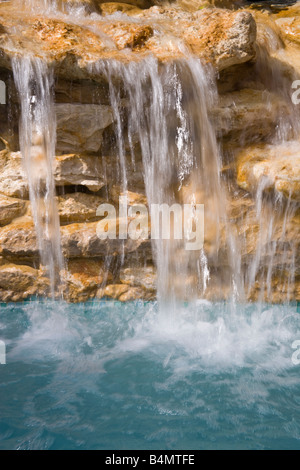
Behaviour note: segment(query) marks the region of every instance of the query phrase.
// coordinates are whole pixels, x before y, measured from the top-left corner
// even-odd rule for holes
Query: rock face
[[[231,143],[235,139],[238,143],[242,139],[244,143],[248,142],[263,140],[268,136],[272,137],[281,118],[289,118],[291,114],[291,108],[287,102],[281,97],[274,93],[270,93],[264,90],[255,90],[246,88],[242,90],[224,94],[220,97],[218,105],[212,113],[217,131],[223,138],[230,139]]]
[[[77,259],[69,261],[67,269],[64,275],[65,282],[64,289],[65,298],[70,301],[77,302],[83,302],[95,297],[100,285],[111,281],[112,277],[111,275],[104,265],[103,261]]]
[[[82,257],[87,258],[100,257],[104,257],[108,255],[115,256],[124,253],[132,252],[136,251],[139,246],[146,242],[140,239],[136,240],[127,239],[123,241],[117,238],[115,239],[112,238],[100,239],[97,233],[98,222],[90,222],[92,223],[78,224],[72,224],[61,227],[61,243],[64,256],[68,258],[77,258]],[[116,220],[115,223],[118,229],[119,220]]]
[[[89,194],[81,193],[75,193],[63,195],[58,197],[58,208],[61,224],[69,224],[75,222],[83,222],[92,221],[100,218],[96,216],[96,212],[99,205],[106,202],[105,198]]]
[[[27,203],[19,199],[13,198],[8,197],[0,195],[0,225],[6,225],[12,222],[16,218],[21,216],[26,212]]]
[[[198,12],[197,17],[199,26],[195,25],[185,30],[184,37],[194,53],[199,54],[205,58],[211,56],[219,71],[231,66],[249,61],[255,56],[256,24],[252,15],[248,12],[239,12],[235,14],[221,10],[212,11],[208,10],[203,10]]]
[[[244,11],[229,11],[221,9],[205,8],[192,13],[173,5],[163,5],[136,12],[136,18],[131,21],[125,18],[112,19],[100,21],[91,17],[80,25],[71,22],[67,23],[57,19],[35,16],[35,12],[21,12],[11,6],[0,7],[0,22],[3,26],[3,31],[0,49],[0,66],[9,67],[10,57],[16,54],[24,54],[29,48],[37,57],[42,57],[55,68],[57,75],[70,79],[92,78],[91,65],[101,59],[114,58],[124,62],[135,59],[129,51],[133,51],[135,57],[142,57],[150,53],[154,54],[158,59],[179,58],[183,56],[183,50],[190,50],[205,60],[214,64],[219,70],[254,59],[255,53],[256,25],[251,13]],[[144,8],[147,2],[133,3]],[[106,2],[102,2],[97,4],[101,11],[101,4]]]
[[[292,142],[276,146],[261,145],[242,151],[238,157],[237,178],[238,183],[241,188],[254,193],[260,186],[263,191],[267,191],[274,190],[288,199],[290,198],[300,203],[300,142]]]
[[[1,266],[0,267],[0,292],[1,300],[5,302],[12,301],[18,301],[26,299],[31,295],[38,295],[45,291],[45,285],[47,285],[47,279],[43,278],[37,270],[25,265],[6,264]]]
[[[128,0],[124,3],[95,0],[57,0],[57,10],[48,15],[39,1],[34,8],[23,9],[17,1],[0,2],[0,80],[5,81],[7,102],[0,107],[0,301],[21,301],[31,296],[50,295],[50,283],[41,264],[36,232],[29,199],[29,188],[19,147],[18,124],[20,113],[20,101],[13,82],[11,59],[30,53],[46,62],[54,74],[53,96],[55,101],[57,137],[53,169],[57,205],[60,222],[60,241],[65,263],[58,274],[61,280],[59,293],[69,302],[84,302],[90,299],[111,299],[119,301],[154,301],[162,279],[155,264],[157,254],[149,238],[133,240],[125,237],[125,218],[119,207],[119,197],[126,197],[129,210],[140,205],[149,207],[145,156],[148,144],[145,139],[150,121],[137,130],[129,118],[131,92],[142,80],[136,82],[131,90],[123,84],[118,71],[129,72],[124,66],[149,58],[171,88],[181,77],[187,89],[177,88],[176,110],[168,108],[168,118],[174,125],[168,132],[169,158],[174,158],[174,171],[165,175],[172,199],[179,203],[205,203],[205,227],[203,252],[191,255],[176,245],[166,258],[173,275],[166,288],[181,299],[200,296],[212,301],[228,299],[242,287],[240,299],[273,301],[300,300],[299,244],[300,222],[300,123],[300,111],[291,101],[292,82],[300,79],[299,4],[284,10],[261,11],[243,0],[180,0],[167,2],[156,0]],[[190,80],[192,69],[185,75],[170,73],[174,64],[180,68],[190,56],[200,59],[205,73],[210,70],[207,80],[216,81],[219,96],[207,96],[208,114],[220,147],[220,182],[224,187],[222,209],[216,218],[215,187],[207,195],[194,175],[201,173],[201,179],[209,179],[210,161],[217,150],[212,144],[204,165],[201,159],[203,147],[211,141],[210,129],[203,130],[203,139],[194,134],[196,148],[188,149],[198,157],[189,172],[185,171],[191,155],[181,154],[184,177],[179,179],[175,160],[185,142],[187,131],[193,132],[193,120],[200,116]],[[154,73],[146,77],[142,93],[147,93],[148,81],[155,81],[144,103],[141,98],[139,112],[156,103],[153,91],[167,101]],[[150,145],[160,158],[160,148],[154,145],[156,135],[165,131],[157,109],[157,120]],[[108,203],[116,209],[110,217],[96,211],[100,205]],[[165,170],[163,156],[154,176],[159,181]],[[105,218],[107,237],[99,238],[99,227]],[[190,116],[180,106],[181,98],[189,105]],[[204,95],[212,90],[213,86],[202,90]]]
[[[33,221],[29,221],[21,221],[10,224],[0,229],[0,252],[2,256],[12,260],[33,261],[39,259],[39,253],[37,245],[37,240]]]
[[[102,170],[103,170],[101,159],[97,157],[74,154],[70,154],[57,157],[54,164],[54,175],[56,186],[80,185],[86,187],[92,191],[99,191],[105,184]]]
[[[5,195],[11,197],[21,197],[25,199],[29,198],[29,193],[27,181],[24,169],[23,170],[22,159],[20,152],[12,153],[4,149],[0,154],[1,175],[0,184],[0,192]]]
[[[153,266],[144,267],[122,268],[120,275],[120,279],[122,283],[127,285],[141,287],[147,291],[154,293],[157,289],[157,285],[156,272]]]
[[[56,104],[57,132],[57,138],[56,151],[62,153],[70,153],[83,152],[94,153],[99,152],[101,146],[103,130],[113,123],[113,115],[109,106],[73,104],[67,103],[65,104]]]

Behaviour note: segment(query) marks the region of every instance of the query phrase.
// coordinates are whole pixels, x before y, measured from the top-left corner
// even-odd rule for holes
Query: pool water
[[[120,303],[107,301],[74,305],[57,302],[36,301],[20,304],[8,304],[0,306],[0,339],[6,343],[6,365],[0,365],[0,449],[78,449],[145,450],[246,449],[300,449],[300,369],[292,344],[300,338],[300,315],[295,306],[213,304],[205,301],[182,306],[175,311],[170,307],[158,308],[157,303]]]

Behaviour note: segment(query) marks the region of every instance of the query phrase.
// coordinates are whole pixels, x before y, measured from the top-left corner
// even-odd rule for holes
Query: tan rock
[[[64,296],[68,301],[75,302],[84,302],[95,296],[97,291],[101,285],[112,280],[112,276],[106,268],[103,261],[80,259],[69,260],[67,268],[63,276],[64,283]]]
[[[129,200],[138,200],[146,202],[144,194],[145,194],[144,175],[144,169],[142,161],[136,161],[134,167],[132,165],[131,158],[126,155],[126,159],[125,163],[126,167],[126,173],[128,193],[127,194]],[[121,185],[121,177],[122,171],[121,166],[117,158],[108,156],[104,156],[102,159],[102,173],[106,183],[108,185],[110,198],[113,199],[116,204],[119,198],[118,194],[122,192]]]
[[[61,240],[62,252],[66,258],[95,258],[108,255],[115,256],[135,252],[138,248],[143,246],[147,247],[148,240],[139,239],[135,240],[128,239],[124,240],[119,240],[119,219],[116,219],[117,237],[116,239],[107,238],[103,240],[98,237],[97,232],[97,226],[98,222],[80,223],[74,223],[67,225],[61,227]],[[35,228],[32,220],[21,220],[0,228],[0,255],[9,259],[31,260],[38,260],[39,258]]]
[[[71,80],[92,78],[96,81],[103,81],[103,76],[93,71],[92,65],[102,59],[116,59],[126,63],[131,60],[142,58],[147,54],[152,53],[160,60],[169,60],[183,57],[185,51],[191,49],[195,55],[212,64],[219,70],[249,61],[255,57],[255,46],[256,32],[255,21],[248,11],[232,11],[221,9],[206,8],[193,13],[187,12],[175,6],[163,6],[146,9],[140,19],[138,16],[134,21],[110,19],[101,21],[93,17],[84,20],[81,25],[77,24],[65,23],[62,20],[38,16],[10,7],[0,8],[0,21],[5,30],[1,43],[0,66],[10,69],[10,56],[23,55],[28,50],[37,57],[41,57],[55,69],[56,75]],[[128,49],[128,53],[124,53],[124,49]],[[129,54],[132,49],[135,54]]]
[[[233,12],[221,10],[204,9],[197,12],[197,22],[186,28],[183,34],[184,38],[194,53],[214,63],[219,71],[234,65],[243,63],[255,58],[256,24],[252,15],[247,11]]]
[[[157,277],[155,268],[153,266],[141,267],[135,266],[137,267],[126,267],[121,269],[120,274],[120,279],[122,284],[126,284],[131,286],[140,287],[148,291],[156,291],[157,285]]]
[[[104,202],[108,202],[105,199],[98,196],[82,193],[71,193],[73,194],[68,194],[58,197],[58,208],[60,220],[62,224],[69,224],[75,222],[84,222],[93,221],[99,219],[96,215],[97,207]]]
[[[27,180],[26,176],[25,171],[22,164],[22,157],[20,152],[10,152],[6,150],[0,151],[0,193],[10,197],[20,197],[25,199],[29,198],[29,192]]]
[[[300,297],[300,279],[298,275],[293,283],[289,282],[289,272],[283,270],[279,271],[274,271],[269,287],[263,278],[257,280],[252,288],[248,294],[248,300],[253,301],[262,301],[272,303],[286,303],[287,299],[299,301]]]
[[[247,148],[240,153],[237,158],[237,182],[241,188],[251,192],[256,191],[259,186],[265,191],[274,190],[288,198],[300,201],[300,142],[290,142],[278,146],[265,145],[263,144]]]
[[[92,191],[99,191],[106,183],[104,178],[102,162],[101,158],[94,156],[72,154],[56,157],[54,167],[55,186],[76,185],[80,185],[85,186]]]
[[[141,204],[147,206],[148,204],[147,198],[144,193],[139,193],[131,191],[127,191],[123,192],[121,186],[115,185],[110,189],[110,196],[112,200],[113,203],[117,206],[119,203],[119,198],[122,197],[126,197],[128,206],[137,205]]]
[[[103,240],[98,237],[97,232],[97,226],[98,222],[93,222],[82,224],[72,224],[61,227],[61,237],[62,251],[66,258],[80,258],[78,257],[88,258],[99,257],[108,255],[115,256],[120,254],[133,252],[147,241],[141,239],[135,240],[128,239],[126,240],[120,240],[118,237],[118,229],[119,221],[116,219],[117,233],[117,238],[115,239],[107,238]]]
[[[39,255],[35,230],[33,222],[26,222],[25,221],[12,223],[4,227],[0,228],[0,251],[1,255],[10,259],[27,260],[38,259]]]
[[[103,187],[106,183],[105,171],[106,163],[101,158],[95,156],[72,154],[56,157],[54,164],[54,173],[55,183],[58,187],[63,186],[78,185],[85,186],[92,191],[97,191]],[[27,179],[23,166],[22,157],[20,152],[10,152],[3,150],[0,154],[0,194],[12,197],[16,197],[29,198],[29,191]],[[111,176],[115,175],[115,165],[110,172]],[[112,168],[112,162],[107,163]]]
[[[28,295],[27,291],[30,289],[30,293],[34,287],[37,289],[38,270],[25,265],[4,264],[6,265],[0,266],[0,289],[10,291],[8,290],[12,290],[18,292],[22,292]]]
[[[101,146],[103,130],[113,123],[113,117],[111,109],[109,106],[91,104],[87,105],[65,103],[67,104],[59,104],[55,105],[57,122],[57,142],[56,146],[57,152],[66,153],[74,153],[78,152],[93,153],[98,152]]]
[[[235,140],[238,144],[239,141],[246,142],[251,142],[254,137],[256,141],[264,139],[273,135],[277,125],[284,116],[291,119],[292,113],[290,105],[282,98],[274,93],[258,90],[245,89],[225,94],[220,96],[219,102],[216,107],[212,110],[211,114],[214,120],[215,126],[220,137],[226,138],[230,139],[231,145]]]
[[[130,24],[119,22],[114,23],[109,23],[103,26],[103,30],[105,34],[111,38],[114,42],[119,50],[122,50],[126,48],[134,49],[143,47],[148,39],[153,36],[153,28],[148,25],[139,25],[134,23]]]
[[[7,197],[7,196],[0,195],[0,225],[6,225],[10,223],[14,219],[21,216],[25,213],[27,206],[26,202],[19,199]]]
[[[295,16],[296,17],[286,17],[277,19],[276,22],[277,25],[280,29],[283,35],[284,39],[289,41],[294,42],[300,45],[300,18]]]
[[[128,285],[122,284],[111,284],[102,289],[99,289],[97,293],[97,298],[107,298],[120,301],[122,302],[140,300],[154,300],[155,297],[154,293],[148,291],[148,292],[144,289],[140,287],[132,287]]]
[[[134,5],[129,3],[113,2],[109,2],[105,3],[101,3],[100,7],[101,11],[101,14],[104,16],[111,15],[117,12],[120,12],[125,14],[129,16],[134,16],[138,15],[142,13],[142,10]]]
[[[49,279],[44,277],[42,272],[27,265],[19,265],[3,263],[0,267],[0,300],[3,302],[16,302],[24,300],[31,296],[46,296],[49,292]]]

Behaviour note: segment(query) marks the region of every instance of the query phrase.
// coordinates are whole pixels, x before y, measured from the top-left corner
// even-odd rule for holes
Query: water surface
[[[0,365],[0,449],[231,449],[300,449],[300,366],[292,363],[292,343],[300,338],[300,318],[295,306],[248,305],[243,307],[199,302],[195,305],[186,305],[176,314],[170,309],[160,313],[155,303],[134,303],[98,302],[75,305],[34,301],[20,305],[12,304],[1,305],[0,338],[7,343],[7,365]]]

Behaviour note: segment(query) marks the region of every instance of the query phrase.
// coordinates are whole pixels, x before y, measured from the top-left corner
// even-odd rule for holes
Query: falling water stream
[[[21,107],[20,132],[20,145],[26,173],[28,179],[32,214],[35,226],[42,267],[50,280],[50,288],[51,296],[54,297],[60,282],[60,275],[63,265],[63,261],[60,244],[59,218],[56,204],[53,171],[53,165],[55,153],[56,135],[56,123],[52,93],[53,77],[42,59],[27,57],[14,59],[12,64],[16,86],[19,92]]]
[[[146,193],[149,204],[166,204],[170,207],[174,204],[207,204],[207,218],[215,231],[215,257],[217,257],[219,233],[222,218],[225,212],[225,193],[221,186],[219,175],[220,160],[218,147],[213,128],[208,117],[208,106],[216,97],[207,69],[208,78],[198,59],[189,58],[174,64],[160,65],[156,59],[150,57],[142,61],[125,64],[115,61],[101,61],[92,67],[93,73],[104,74],[109,81],[111,93],[111,103],[116,119],[116,130],[121,168],[122,181],[126,188],[126,165],[133,167],[141,152],[143,164]],[[204,294],[209,275],[207,265],[207,258],[203,248],[192,253],[185,249],[184,241],[172,238],[168,240],[151,240],[158,273],[158,296],[161,301],[175,296],[182,299],[198,297]],[[128,110],[127,123],[127,132],[122,133],[120,113],[125,102],[115,98],[120,95],[120,82],[123,89]],[[190,285],[182,283],[181,279],[188,279],[191,263],[199,277]],[[128,164],[125,153],[126,142],[128,142],[131,158]],[[161,222],[152,220],[152,224]]]

